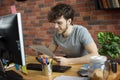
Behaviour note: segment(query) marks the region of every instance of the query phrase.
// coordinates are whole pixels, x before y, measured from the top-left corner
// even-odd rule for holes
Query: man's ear
[[[72,21],[71,18],[67,20],[67,24],[71,24]]]

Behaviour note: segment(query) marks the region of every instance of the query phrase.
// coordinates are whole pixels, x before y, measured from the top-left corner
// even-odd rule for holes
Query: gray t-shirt
[[[67,57],[80,57],[88,53],[86,52],[88,51],[86,51],[84,46],[94,41],[93,40],[93,39],[88,31],[85,27],[78,25],[73,25],[73,31],[69,36],[65,38],[61,35],[56,32],[55,33],[53,39],[53,43],[59,46],[64,54],[66,54]]]

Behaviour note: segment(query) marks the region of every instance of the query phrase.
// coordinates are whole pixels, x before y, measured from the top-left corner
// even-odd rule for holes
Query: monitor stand
[[[0,60],[0,80],[23,80],[23,77],[19,74],[12,70],[6,71],[5,72],[4,68],[1,58]]]

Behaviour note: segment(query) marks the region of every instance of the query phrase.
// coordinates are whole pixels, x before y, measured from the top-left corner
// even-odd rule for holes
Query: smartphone
[[[79,74],[77,75],[84,77],[88,77],[88,70],[82,69],[80,69],[77,73]]]

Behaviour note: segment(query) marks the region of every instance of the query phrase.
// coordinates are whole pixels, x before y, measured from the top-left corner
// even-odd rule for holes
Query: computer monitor
[[[7,64],[11,63],[11,62],[19,65],[24,66],[26,65],[25,58],[24,43],[23,37],[22,26],[21,14],[19,13],[15,13],[17,14],[11,14],[3,16],[0,17],[0,59],[2,63],[0,64],[4,64],[4,61],[3,60],[7,61]],[[0,65],[0,69],[1,67],[0,71],[3,70],[4,66]]]

